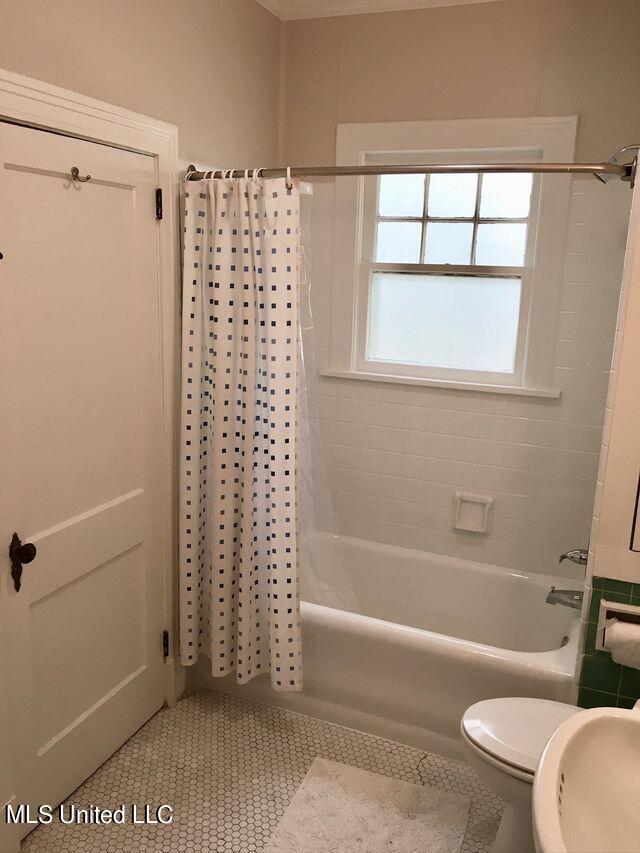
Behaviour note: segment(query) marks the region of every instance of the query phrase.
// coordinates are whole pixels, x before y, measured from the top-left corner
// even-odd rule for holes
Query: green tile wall
[[[607,706],[630,708],[640,697],[640,670],[622,666],[613,662],[609,653],[595,650],[596,628],[601,597],[611,601],[636,604],[640,606],[640,585],[601,577],[593,577],[584,652],[580,679],[578,704],[584,708]]]

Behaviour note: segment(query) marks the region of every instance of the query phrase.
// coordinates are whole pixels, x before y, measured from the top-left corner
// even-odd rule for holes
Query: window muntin
[[[532,174],[500,174],[381,175],[379,179],[374,261],[382,263],[423,264],[448,264],[476,266],[524,266],[533,184]]]

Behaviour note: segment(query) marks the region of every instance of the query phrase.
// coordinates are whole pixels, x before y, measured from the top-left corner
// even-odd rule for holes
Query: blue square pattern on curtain
[[[193,665],[203,651],[210,659],[214,677],[236,672],[240,684],[268,671],[274,690],[302,690],[302,672],[299,613],[296,471],[296,407],[298,372],[298,300],[300,235],[299,190],[296,182],[289,188],[285,179],[243,179],[213,179],[185,185],[185,230],[183,288],[180,523],[180,643],[182,664]]]

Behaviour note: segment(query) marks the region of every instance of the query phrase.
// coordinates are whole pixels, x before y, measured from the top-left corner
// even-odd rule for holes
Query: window
[[[543,176],[526,173],[441,173],[428,175],[404,174],[362,178],[348,191],[337,186],[334,283],[331,373],[358,377],[413,381],[557,396],[552,387],[553,354],[570,183],[564,176]],[[383,125],[345,125],[338,162],[389,163],[491,163],[573,159],[574,119],[434,123],[426,122]],[[420,148],[425,135],[453,143],[450,147]],[[350,218],[351,228],[344,228],[344,217]],[[392,137],[397,147],[383,145]]]
[[[522,285],[530,221],[533,183],[532,174],[451,174],[379,176],[375,222],[365,221],[364,228],[374,228],[373,262],[367,264],[370,281],[367,329],[366,357],[368,361],[412,365],[447,370],[514,374],[518,346]]]

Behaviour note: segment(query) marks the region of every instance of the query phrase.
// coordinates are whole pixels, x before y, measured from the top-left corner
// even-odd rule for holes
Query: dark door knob
[[[9,553],[11,564],[11,573],[16,592],[20,590],[22,571],[23,566],[33,561],[37,552],[36,546],[31,543],[22,543],[16,532],[14,533],[11,540],[9,548]]]

